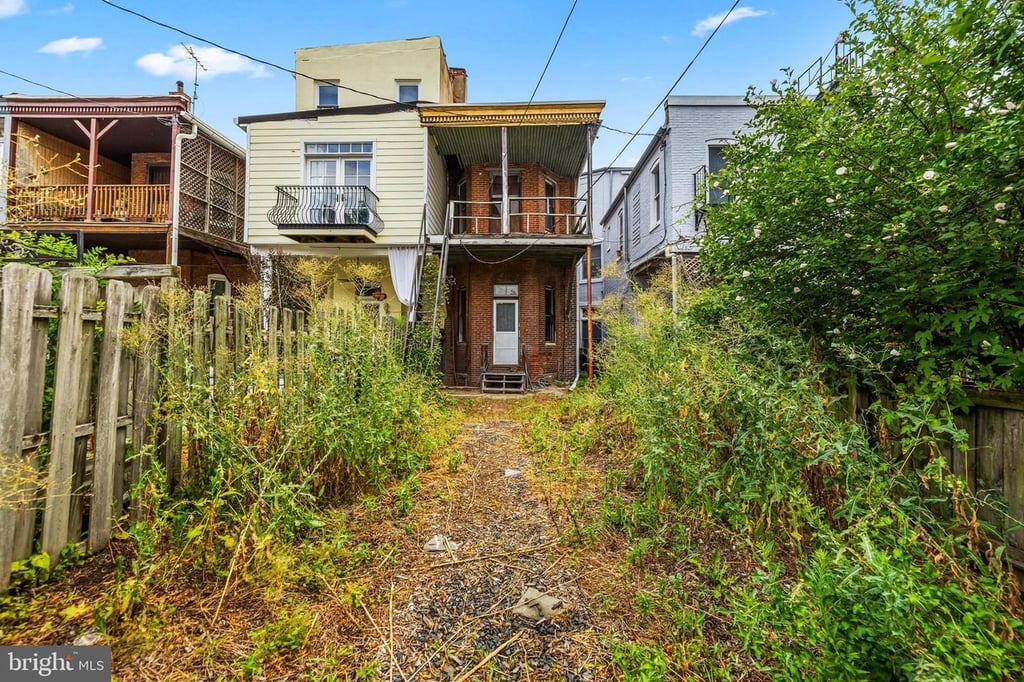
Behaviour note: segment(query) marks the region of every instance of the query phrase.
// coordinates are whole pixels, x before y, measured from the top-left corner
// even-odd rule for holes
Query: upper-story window
[[[591,246],[590,271],[592,280],[596,280],[602,278],[602,244],[599,242]],[[587,268],[586,257],[580,261],[580,270],[579,277],[581,282],[585,282],[587,275]]]
[[[317,108],[335,108],[339,107],[340,101],[340,89],[336,83],[322,81],[317,83]]]
[[[320,186],[336,186],[340,185],[372,187],[372,165],[374,146],[372,142],[353,142],[333,143],[306,143],[305,148],[306,168],[308,184]]]
[[[624,257],[626,228],[625,212],[623,208],[620,208],[617,214],[618,244],[616,259],[617,261]]]
[[[717,173],[723,170],[726,165],[725,152],[728,145],[719,144],[708,146],[708,175]],[[725,185],[719,180],[714,180],[709,182],[708,193],[708,202],[713,205],[722,203],[729,200]],[[719,186],[715,187],[714,182],[718,182]]]
[[[651,190],[651,223],[650,227],[652,230],[656,227],[660,225],[662,212],[662,194],[661,171],[660,165],[657,164],[652,167],[650,174]]]
[[[420,84],[420,80],[401,80],[396,81],[397,91],[397,98],[400,103],[414,103],[420,100],[419,94]]]

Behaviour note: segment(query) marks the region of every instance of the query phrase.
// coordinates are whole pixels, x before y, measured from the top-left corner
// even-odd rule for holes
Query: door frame
[[[492,305],[492,355],[491,359],[492,365],[499,366],[517,366],[519,362],[520,323],[519,319],[520,307],[518,298],[494,298]],[[512,355],[512,361],[509,363],[504,355],[499,362],[498,353],[498,334],[509,334],[514,332],[499,332],[497,328],[497,308],[499,304],[513,304],[515,307],[515,313],[514,317],[515,325],[515,342],[511,349]]]

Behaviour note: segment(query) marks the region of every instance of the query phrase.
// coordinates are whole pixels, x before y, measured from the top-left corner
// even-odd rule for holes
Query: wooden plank
[[[122,328],[133,303],[134,291],[130,284],[112,279],[107,285],[103,327],[103,336],[100,349],[96,391],[95,450],[93,470],[93,488],[89,524],[88,549],[94,553],[106,547],[109,542],[112,524],[120,510],[119,485],[115,484],[118,468],[118,432],[117,419],[120,413],[122,374],[125,370],[123,349]]]
[[[192,322],[191,343],[192,365],[193,372],[191,380],[194,385],[201,387],[209,387],[209,360],[207,352],[207,325],[209,317],[209,297],[207,293],[199,290],[194,290],[192,298]]]
[[[230,356],[228,342],[229,298],[224,296],[217,296],[214,301],[213,342],[213,357],[215,384],[222,387],[227,378],[227,369]]]
[[[1003,503],[1003,490],[1004,418],[1005,410],[991,407],[977,407],[977,457],[976,494],[979,500],[979,519],[1000,526],[1003,520],[1003,515],[999,510]]]
[[[1024,411],[1024,392],[998,391],[972,392],[968,391],[967,395],[968,399],[977,406],[994,407],[1009,410]]]
[[[162,293],[175,302],[167,304],[167,335],[168,357],[167,380],[168,384],[179,389],[183,386],[185,379],[184,361],[186,349],[186,338],[185,323],[179,303],[175,300],[180,294],[180,282],[175,279],[162,279],[161,284]],[[180,423],[169,420],[164,423],[163,446],[162,457],[168,489],[173,491],[177,485],[181,467],[182,429]]]
[[[63,276],[60,297],[60,313],[55,371],[50,460],[47,482],[42,539],[42,548],[55,562],[70,536],[69,526],[75,470],[75,440],[74,433],[79,413],[84,351],[84,340],[82,315],[86,301],[95,301],[99,295],[97,282],[76,273],[70,273]]]
[[[171,265],[157,264],[131,264],[111,266],[104,268],[97,273],[97,277],[108,279],[151,279],[156,280],[164,278],[180,278],[180,267]]]
[[[69,514],[68,542],[78,542],[82,540],[86,502],[91,482],[89,474],[91,463],[89,455],[92,437],[79,434],[79,428],[83,425],[89,424],[94,408],[93,402],[95,397],[92,383],[95,360],[96,330],[98,325],[102,320],[102,312],[96,308],[100,295],[100,289],[97,280],[86,278],[87,286],[85,302],[86,308],[82,311],[81,350],[80,357],[81,365],[77,390],[78,394],[74,448],[74,473]]]
[[[234,351],[233,358],[234,367],[236,371],[242,370],[244,360],[248,351],[246,342],[248,329],[247,324],[246,315],[241,306],[236,303],[233,307],[233,347]]]
[[[142,505],[133,488],[140,482],[148,463],[142,455],[153,437],[152,416],[157,396],[157,382],[161,350],[155,331],[160,312],[159,289],[154,286],[147,286],[142,291],[140,325],[141,341],[135,363],[132,398],[132,447],[134,455],[129,464],[128,484],[133,493],[130,502],[130,516],[133,521],[142,519]]]
[[[51,275],[45,273],[37,282],[29,355],[28,382],[25,400],[24,437],[41,431],[43,423],[43,407],[46,384],[46,369],[49,340],[49,319],[38,316],[39,308],[43,306],[57,310],[50,305],[53,296]],[[38,476],[33,475],[31,479],[25,481],[17,514],[14,556],[15,560],[23,559],[31,555],[36,532],[37,512],[42,503]],[[38,447],[23,449],[25,471],[35,474],[40,469]]]
[[[268,319],[267,336],[268,341],[267,350],[267,356],[272,364],[276,364],[279,357],[279,309],[275,306],[271,306],[268,313],[269,317]]]
[[[283,374],[286,387],[292,387],[294,379],[292,375],[293,371],[293,351],[292,347],[294,336],[293,328],[294,322],[294,315],[292,310],[287,308],[283,310],[282,321],[282,356]]]
[[[52,279],[46,271],[15,262],[4,267],[0,276],[0,371],[0,446],[0,592],[9,586],[11,562],[14,558],[19,508],[24,504],[23,494],[26,490],[26,477],[34,478],[34,471],[26,471],[26,464],[20,446],[26,427],[26,408],[29,397],[31,380],[29,375],[32,361],[29,355],[32,351],[33,309],[43,287],[49,295]]]
[[[1006,411],[1004,415],[1004,454],[1003,461],[1004,469],[1003,480],[1007,511],[1008,544],[1013,548],[1024,552],[1024,519],[1024,413],[1017,411]]]

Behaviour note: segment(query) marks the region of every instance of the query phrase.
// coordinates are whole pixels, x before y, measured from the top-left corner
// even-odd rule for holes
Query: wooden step
[[[493,370],[493,369],[483,373],[481,377],[481,391],[493,393],[525,393],[528,387],[527,385],[525,372],[517,370],[513,371]]]

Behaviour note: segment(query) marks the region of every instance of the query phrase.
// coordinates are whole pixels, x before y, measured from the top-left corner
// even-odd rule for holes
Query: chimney
[[[179,97],[183,100],[185,111],[190,111],[191,107],[191,99],[188,94],[184,90],[184,85],[183,81],[179,80],[176,83],[176,90],[169,93],[170,95]]]
[[[464,68],[456,67],[449,67],[449,75],[452,83],[453,103],[465,103],[467,100],[467,73]]]

